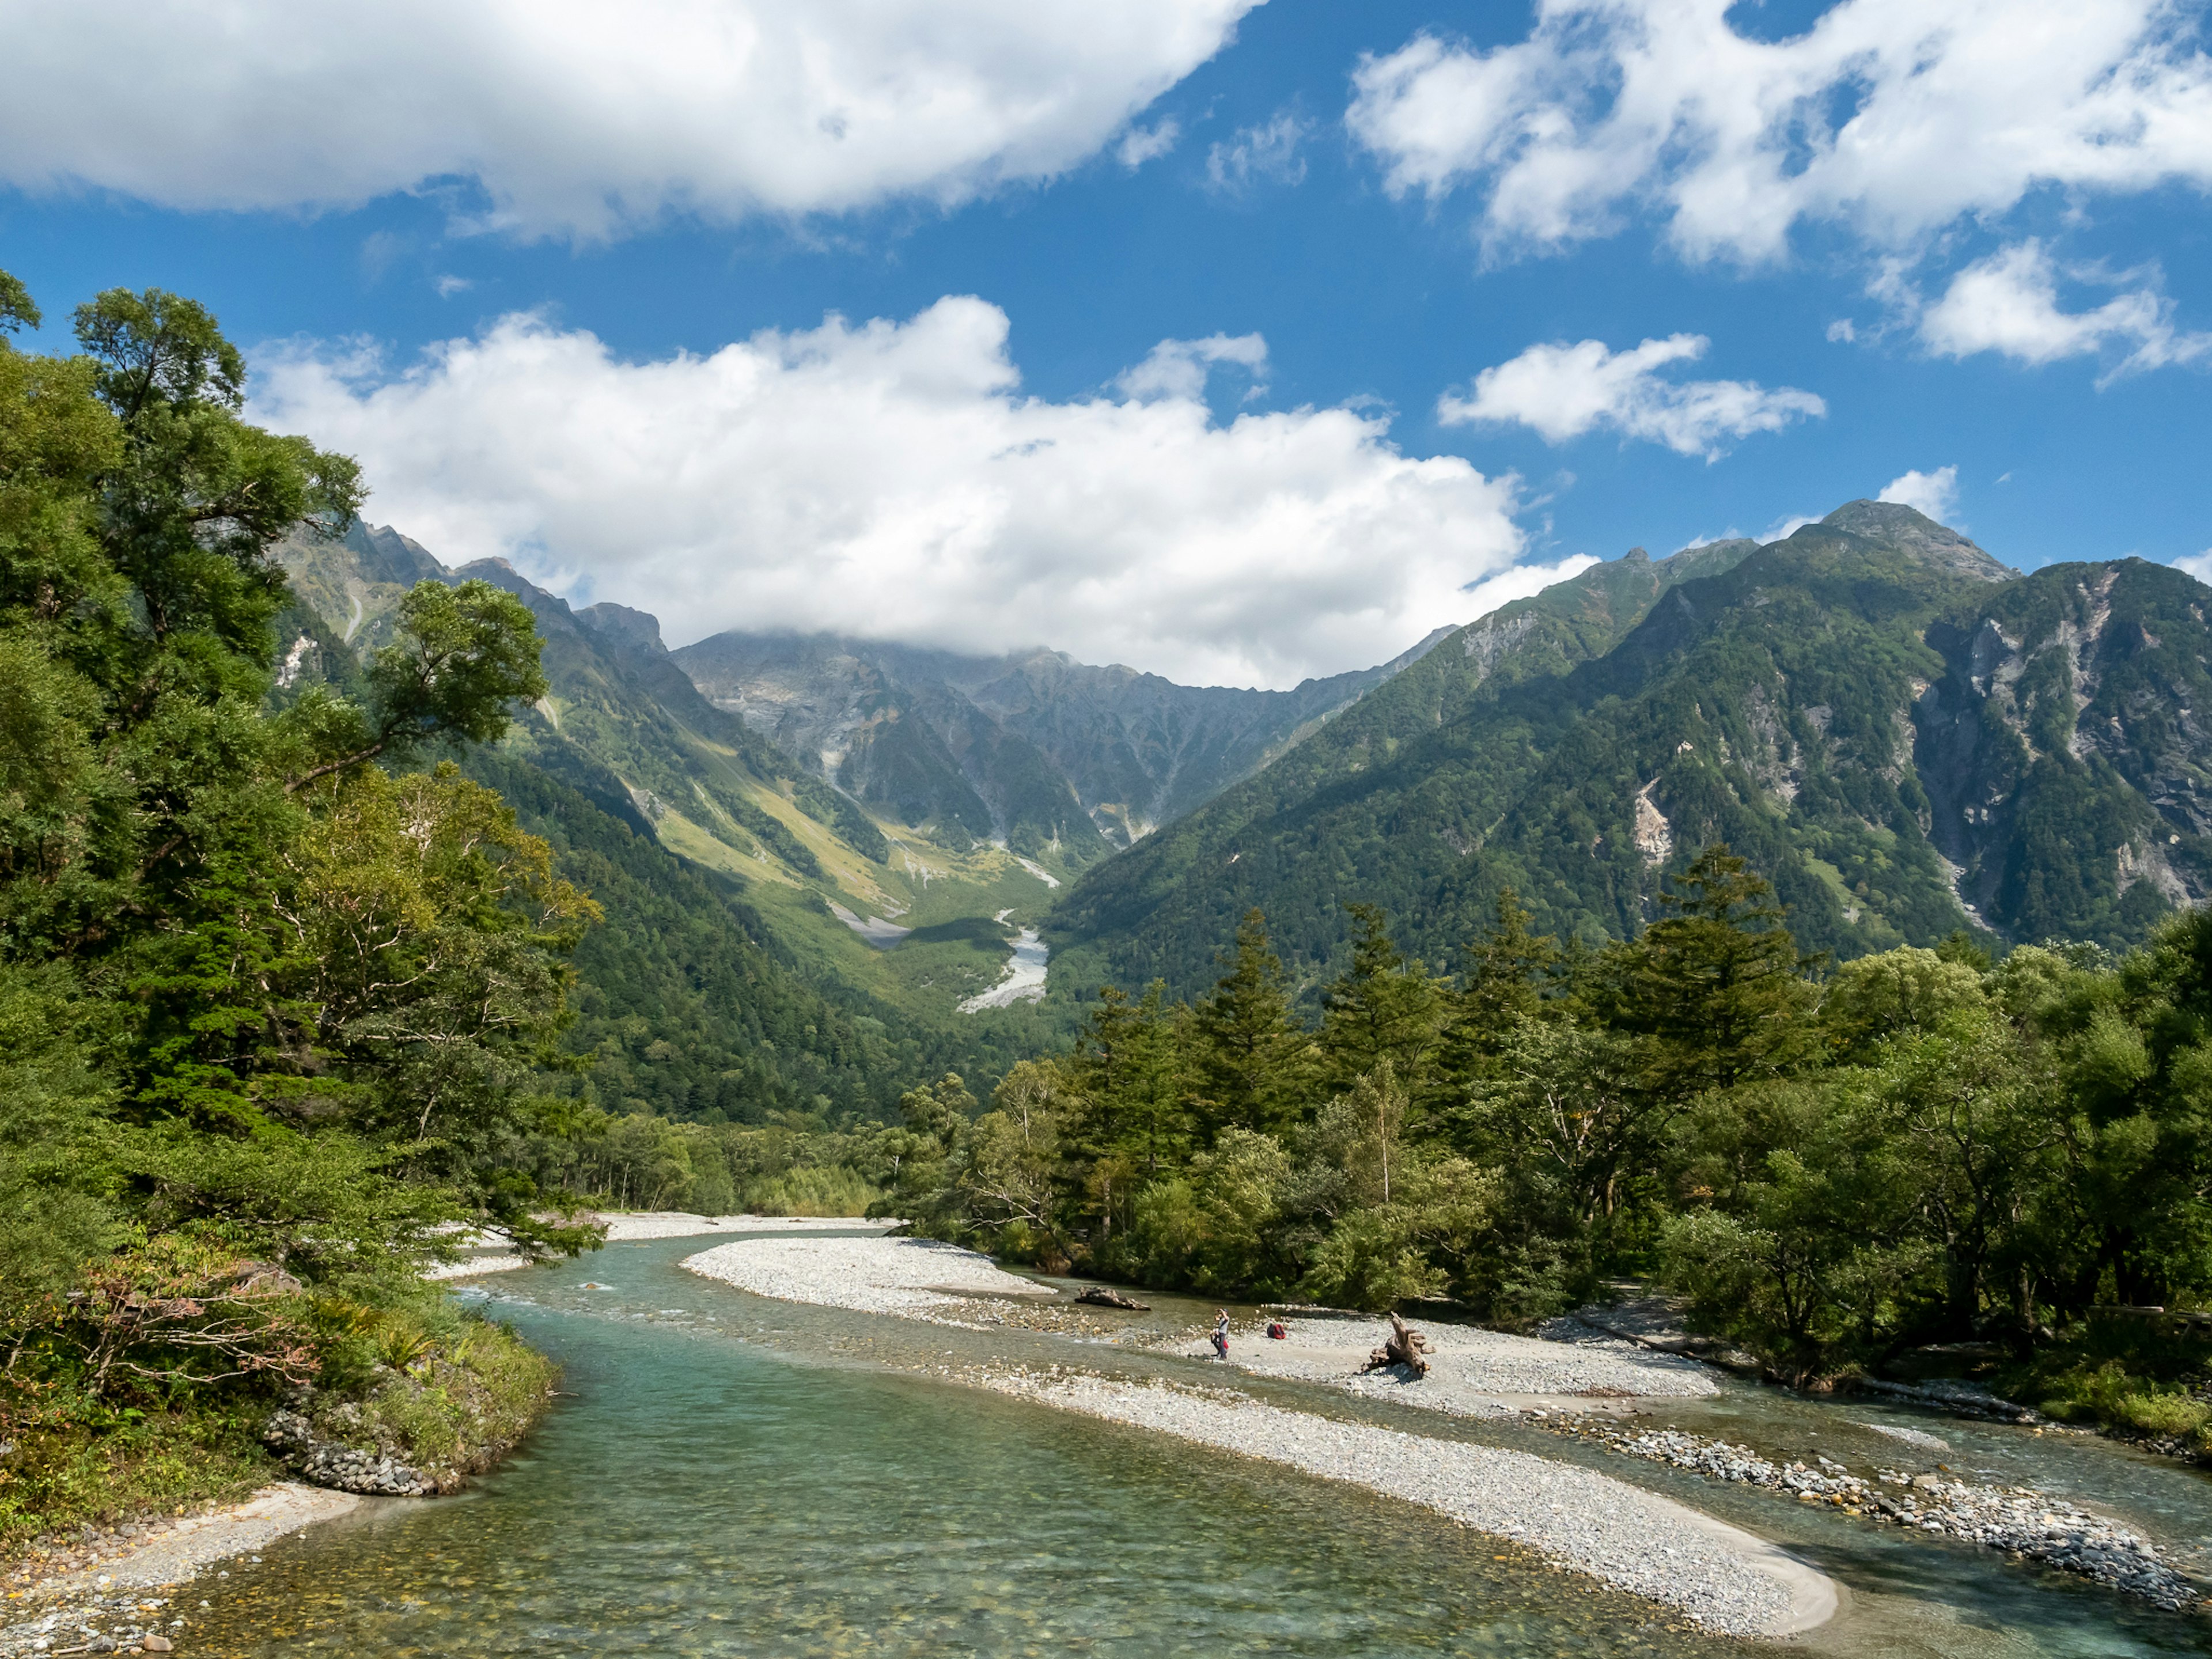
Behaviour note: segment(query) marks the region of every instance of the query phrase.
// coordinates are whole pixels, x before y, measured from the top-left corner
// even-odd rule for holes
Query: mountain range
[[[1962,534],[1896,504],[1855,501],[1776,542],[1726,539],[1653,559],[1640,550],[1419,644],[1394,662],[1278,692],[1194,687],[1041,650],[983,658],[839,636],[726,633],[670,651],[653,616],[606,603],[576,609],[494,560],[453,570],[398,532],[358,525],[342,544],[298,543],[283,551],[305,617],[289,661],[374,648],[405,588],[422,577],[483,577],[520,595],[538,618],[551,690],[485,767],[532,802],[540,833],[565,834],[562,813],[597,815],[572,840],[606,847],[617,823],[665,892],[709,893],[758,957],[748,971],[790,1007],[827,998],[809,1031],[854,1060],[873,1041],[971,1060],[1066,1035],[1070,997],[972,1018],[955,1009],[999,979],[1017,928],[1040,929],[1053,948],[1052,988],[1079,996],[1103,982],[1203,989],[1240,915],[1256,905],[1308,995],[1343,959],[1349,901],[1382,903],[1407,948],[1443,966],[1512,888],[1547,930],[1593,942],[1632,932],[1652,915],[1663,878],[1711,840],[1728,840],[1776,884],[1802,942],[1838,958],[1968,929],[1991,945],[2056,937],[2124,947],[2170,908],[2212,894],[2212,743],[2194,710],[2212,708],[2205,587],[2181,572],[2131,559],[2014,572]],[[636,1061],[641,1098],[721,1097],[694,1078],[681,1089]],[[821,1057],[786,1068],[815,1097],[841,1097]]]
[[[1802,942],[1839,958],[1970,929],[1991,944],[2057,938],[2125,946],[2168,909],[2212,893],[2212,848],[2202,793],[2212,744],[2195,711],[2208,693],[2207,588],[2180,571],[2131,559],[2013,572],[1965,537],[1903,506],[1858,501],[1765,545],[1740,540],[1602,565],[1459,630],[1264,770],[1089,876],[1056,909],[1049,933],[1070,981],[1202,985],[1243,910],[1261,908],[1285,957],[1310,985],[1343,954],[1348,900],[1384,903],[1408,946],[1441,964],[1485,925],[1509,886],[1547,930],[1593,941],[1630,933],[1652,915],[1662,878],[1710,841],[1726,840],[1775,882]]]

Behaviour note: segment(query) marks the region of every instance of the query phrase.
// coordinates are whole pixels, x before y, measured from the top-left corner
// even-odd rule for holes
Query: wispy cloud
[[[2017,0],[1838,0],[1790,39],[1765,41],[1738,33],[1725,0],[1544,0],[1525,39],[1487,50],[1427,33],[1357,67],[1347,129],[1382,164],[1389,189],[1441,198],[1462,189],[1478,194],[1480,238],[1496,252],[1552,250],[1616,233],[1644,208],[1663,216],[1671,241],[1686,257],[1765,263],[1784,257],[1793,228],[1808,222],[1840,222],[1880,246],[1910,247],[1965,216],[2006,211],[2033,187],[2054,185],[2080,191],[2139,191],[2174,181],[2212,185],[2212,63],[2200,51],[2200,8],[2159,0],[2079,0],[2023,7]]]
[[[1468,398],[1447,392],[1437,404],[1437,417],[1446,425],[1482,423],[1526,425],[1555,445],[1603,428],[1713,461],[1725,453],[1724,441],[1781,429],[1796,420],[1824,416],[1826,403],[1814,393],[1789,387],[1769,389],[1752,381],[1727,380],[1681,381],[1664,378],[1662,369],[1704,356],[1711,343],[1705,336],[1679,334],[1616,352],[1595,339],[1532,346],[1510,361],[1480,371]]]
[[[2094,309],[2068,312],[2059,303],[2059,269],[2040,242],[2032,239],[2000,251],[1956,274],[1942,297],[1922,313],[1917,330],[1930,352],[1954,359],[1992,351],[2031,366],[2107,352],[2116,357],[2106,381],[2124,374],[2212,358],[2212,334],[2183,332],[2174,324],[2172,302],[2148,284],[2123,292]],[[2077,281],[2098,282],[2098,272],[2072,272]]]
[[[1170,153],[1181,138],[1180,123],[1170,116],[1149,127],[1133,126],[1125,134],[1115,153],[1122,167],[1133,173],[1146,163]]]
[[[1234,194],[1246,193],[1262,185],[1296,185],[1306,177],[1307,166],[1300,150],[1311,125],[1288,109],[1279,112],[1264,124],[1240,129],[1230,141],[1212,144],[1207,155],[1206,173],[1209,184],[1218,191]]]

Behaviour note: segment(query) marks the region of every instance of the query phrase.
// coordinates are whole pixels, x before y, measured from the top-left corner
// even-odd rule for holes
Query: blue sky
[[[32,99],[0,120],[0,257],[59,321],[99,287],[158,284],[205,300],[255,359],[259,416],[363,457],[385,520],[456,559],[498,552],[568,592],[656,610],[677,641],[727,626],[835,627],[972,648],[1044,643],[1190,678],[1278,684],[1364,664],[1591,556],[1778,529],[1896,482],[2009,562],[2212,552],[2205,454],[2212,452],[2212,95],[2201,7],[2127,0],[1869,0],[1728,9],[1692,0],[1580,0],[1550,6],[1132,0],[1105,39],[1091,7],[968,0],[634,8],[623,40],[562,8],[488,7],[462,32],[428,6],[368,0],[310,39],[273,6],[175,7],[152,29],[118,0],[30,9]]]

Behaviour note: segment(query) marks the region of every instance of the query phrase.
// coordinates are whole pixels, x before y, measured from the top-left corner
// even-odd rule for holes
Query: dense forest
[[[276,1399],[350,1401],[447,1480],[536,1415],[547,1369],[500,1328],[464,1318],[421,1277],[465,1222],[493,1222],[531,1249],[575,1249],[591,1236],[544,1206],[514,1157],[556,1107],[539,1082],[575,1065],[562,1053],[576,944],[601,913],[498,794],[461,773],[452,754],[492,741],[544,684],[531,617],[512,597],[480,582],[417,586],[349,695],[287,674],[274,626],[295,603],[268,550],[286,535],[343,533],[363,493],[352,462],[242,420],[245,362],[202,307],[161,291],[108,291],[76,311],[76,355],[33,356],[0,341],[0,1346],[8,1355],[0,1396],[0,1533],[236,1484],[264,1465],[253,1436]],[[40,320],[21,285],[0,277],[0,320],[10,331]]]
[[[2176,1391],[2205,1357],[2142,1322],[2097,1318],[2111,1304],[2201,1307],[2211,1288],[2212,918],[2191,911],[2118,961],[2094,946],[2018,948],[1994,964],[1963,932],[1936,949],[1904,947],[1834,966],[1801,954],[1768,884],[1723,846],[1710,847],[1671,879],[1650,927],[1597,951],[1537,934],[1510,891],[1449,979],[1400,955],[1377,909],[1353,906],[1354,961],[1327,990],[1316,1029],[1297,1019],[1259,914],[1248,915],[1215,989],[1190,1003],[1108,991],[1075,1053],[1018,1066],[981,1113],[956,1077],[905,1096],[902,1152],[884,1206],[938,1234],[1048,1266],[1230,1296],[1380,1309],[1430,1297],[1515,1328],[1599,1297],[1619,1275],[1650,1278],[1686,1297],[1698,1328],[1740,1346],[1771,1376],[1803,1386],[1872,1370],[1925,1344],[1986,1343],[2012,1382],[2058,1412],[2088,1412],[2165,1430],[2202,1427],[2205,1407]]]

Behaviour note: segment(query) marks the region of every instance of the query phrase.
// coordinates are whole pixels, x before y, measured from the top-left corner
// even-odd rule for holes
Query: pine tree
[[[1637,940],[1609,950],[1601,995],[1612,1022],[1655,1039],[1653,1083],[1662,1093],[1680,1099],[1706,1088],[1723,1088],[1782,1069],[1811,1039],[1808,1014],[1817,997],[1771,886],[1723,842],[1706,847],[1689,869],[1676,876],[1659,900],[1668,914],[1646,928]]]
[[[1208,1146],[1224,1128],[1239,1127],[1263,1133],[1280,1133],[1297,1121],[1308,1103],[1316,1070],[1312,1041],[1291,1013],[1281,962],[1271,947],[1262,912],[1249,910],[1238,927],[1231,969],[1195,1007],[1191,1022],[1193,1044],[1191,1090],[1196,1127]]]
[[[1323,994],[1324,1014],[1319,1040],[1328,1086],[1340,1092],[1387,1059],[1401,1085],[1417,1092],[1426,1079],[1444,1012],[1443,988],[1418,962],[1407,962],[1389,937],[1385,912],[1370,903],[1346,904],[1357,927],[1352,967]]]

